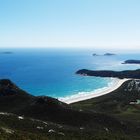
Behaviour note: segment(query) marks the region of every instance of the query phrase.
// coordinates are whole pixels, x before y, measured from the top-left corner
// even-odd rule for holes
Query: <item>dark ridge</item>
[[[75,73],[78,74],[85,76],[91,76],[106,77],[113,77],[122,79],[123,78],[131,78],[140,79],[140,69],[134,70],[117,71],[103,70],[99,71],[101,70],[94,70],[96,71],[92,70],[83,69],[79,70]]]
[[[125,61],[123,61],[125,62],[121,64],[140,64],[140,60],[127,60]]]
[[[3,79],[1,80],[0,81],[0,96],[9,96],[15,94],[17,94],[17,90],[18,92],[19,88],[9,80],[7,79]]]

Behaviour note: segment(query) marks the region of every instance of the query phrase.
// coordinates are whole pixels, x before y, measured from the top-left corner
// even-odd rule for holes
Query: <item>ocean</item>
[[[140,65],[136,64],[122,64],[122,62],[128,59],[140,59],[140,55],[135,53],[136,54],[119,54],[111,56],[102,56],[104,55],[96,56],[92,56],[92,54],[97,52],[79,50],[45,49],[12,49],[8,50],[0,49],[0,78],[2,79],[4,78],[12,80],[15,84],[29,93],[36,96],[40,96],[42,95],[54,97],[56,98],[67,97],[80,94],[81,93],[85,94],[91,92],[104,89],[105,88],[112,85],[115,80],[110,78],[92,77],[86,77],[74,74],[79,69],[104,70],[121,70],[136,69],[140,68]],[[13,53],[2,53],[5,51],[10,51]],[[107,52],[101,52],[102,55]]]

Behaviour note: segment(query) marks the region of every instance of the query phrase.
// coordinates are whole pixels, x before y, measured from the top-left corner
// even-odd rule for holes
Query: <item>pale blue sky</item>
[[[0,47],[40,47],[38,46],[47,47],[85,47],[112,48],[123,48],[121,47],[130,48],[140,48],[140,0],[0,0]]]

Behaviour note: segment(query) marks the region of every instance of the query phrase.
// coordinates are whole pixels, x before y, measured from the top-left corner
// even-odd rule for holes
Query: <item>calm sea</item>
[[[92,56],[92,53],[96,53],[91,51],[69,50],[60,50],[40,49],[42,50],[36,49],[25,49],[11,49],[12,53],[8,54],[1,53],[6,50],[0,50],[0,78],[6,78],[10,79],[20,87],[28,92],[33,95],[45,95],[54,97],[58,98],[59,97],[65,97],[77,94],[83,92],[89,92],[94,91],[108,86],[114,81],[110,78],[88,77],[83,77],[75,74],[76,71],[83,68],[97,70],[117,70],[136,69],[140,68],[140,65],[127,65],[121,64],[124,60],[131,59],[140,59],[140,54],[119,54],[112,56]]]

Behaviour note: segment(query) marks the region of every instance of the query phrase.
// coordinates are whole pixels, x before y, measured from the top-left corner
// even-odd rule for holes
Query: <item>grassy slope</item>
[[[137,86],[134,81],[127,81],[119,88],[111,93],[110,93],[106,95],[91,99],[80,102],[79,102],[72,104],[72,106],[78,108],[87,110],[100,112],[104,113],[108,113],[116,116],[118,115],[133,114],[135,118],[135,112],[138,115],[140,115],[140,105],[131,105],[130,102],[134,102],[140,99],[140,92],[138,88],[135,86]]]
[[[0,114],[0,140],[34,140],[97,140],[138,140],[140,139],[139,135],[140,131],[139,126],[139,105],[129,105],[130,100],[135,100],[139,98],[139,91],[135,90],[135,86],[132,88],[132,84],[126,83],[120,88],[114,92],[110,94],[104,96],[89,100],[73,104],[69,106],[55,99],[47,97],[35,97],[28,94],[9,82],[4,84],[0,82],[0,112],[9,112],[15,114]],[[23,120],[19,119],[17,115],[25,116]],[[49,130],[53,130],[55,131],[49,134]],[[12,131],[12,133],[8,133],[6,130]],[[42,128],[37,129],[38,126]],[[124,89],[127,87],[126,92]],[[128,92],[131,88],[133,89]]]
[[[78,102],[70,105],[73,107],[79,109],[85,110],[91,112],[100,112],[105,114],[109,114],[109,116],[112,116],[116,118],[126,125],[126,128],[127,132],[128,130],[128,135],[131,135],[133,132],[133,135],[140,138],[139,132],[140,128],[140,104],[130,104],[131,102],[135,102],[140,99],[140,85],[139,83],[140,81],[134,82],[136,81],[127,81],[119,88],[111,93],[108,94],[103,96],[91,99],[84,101]],[[133,127],[133,129],[129,127],[129,129],[127,126],[129,126]]]
[[[108,131],[104,130],[104,134],[103,132],[99,132],[93,133],[95,131],[87,131],[76,128],[70,127],[71,126],[62,125],[55,123],[50,122],[46,122],[30,118],[19,119],[17,115],[11,114],[0,114],[0,140],[43,140],[104,140],[102,139],[109,140],[116,140],[123,139],[132,140],[127,136],[123,136],[113,133],[115,134],[113,134]],[[49,133],[49,130],[55,130],[55,132]],[[38,129],[39,126],[42,129]]]

